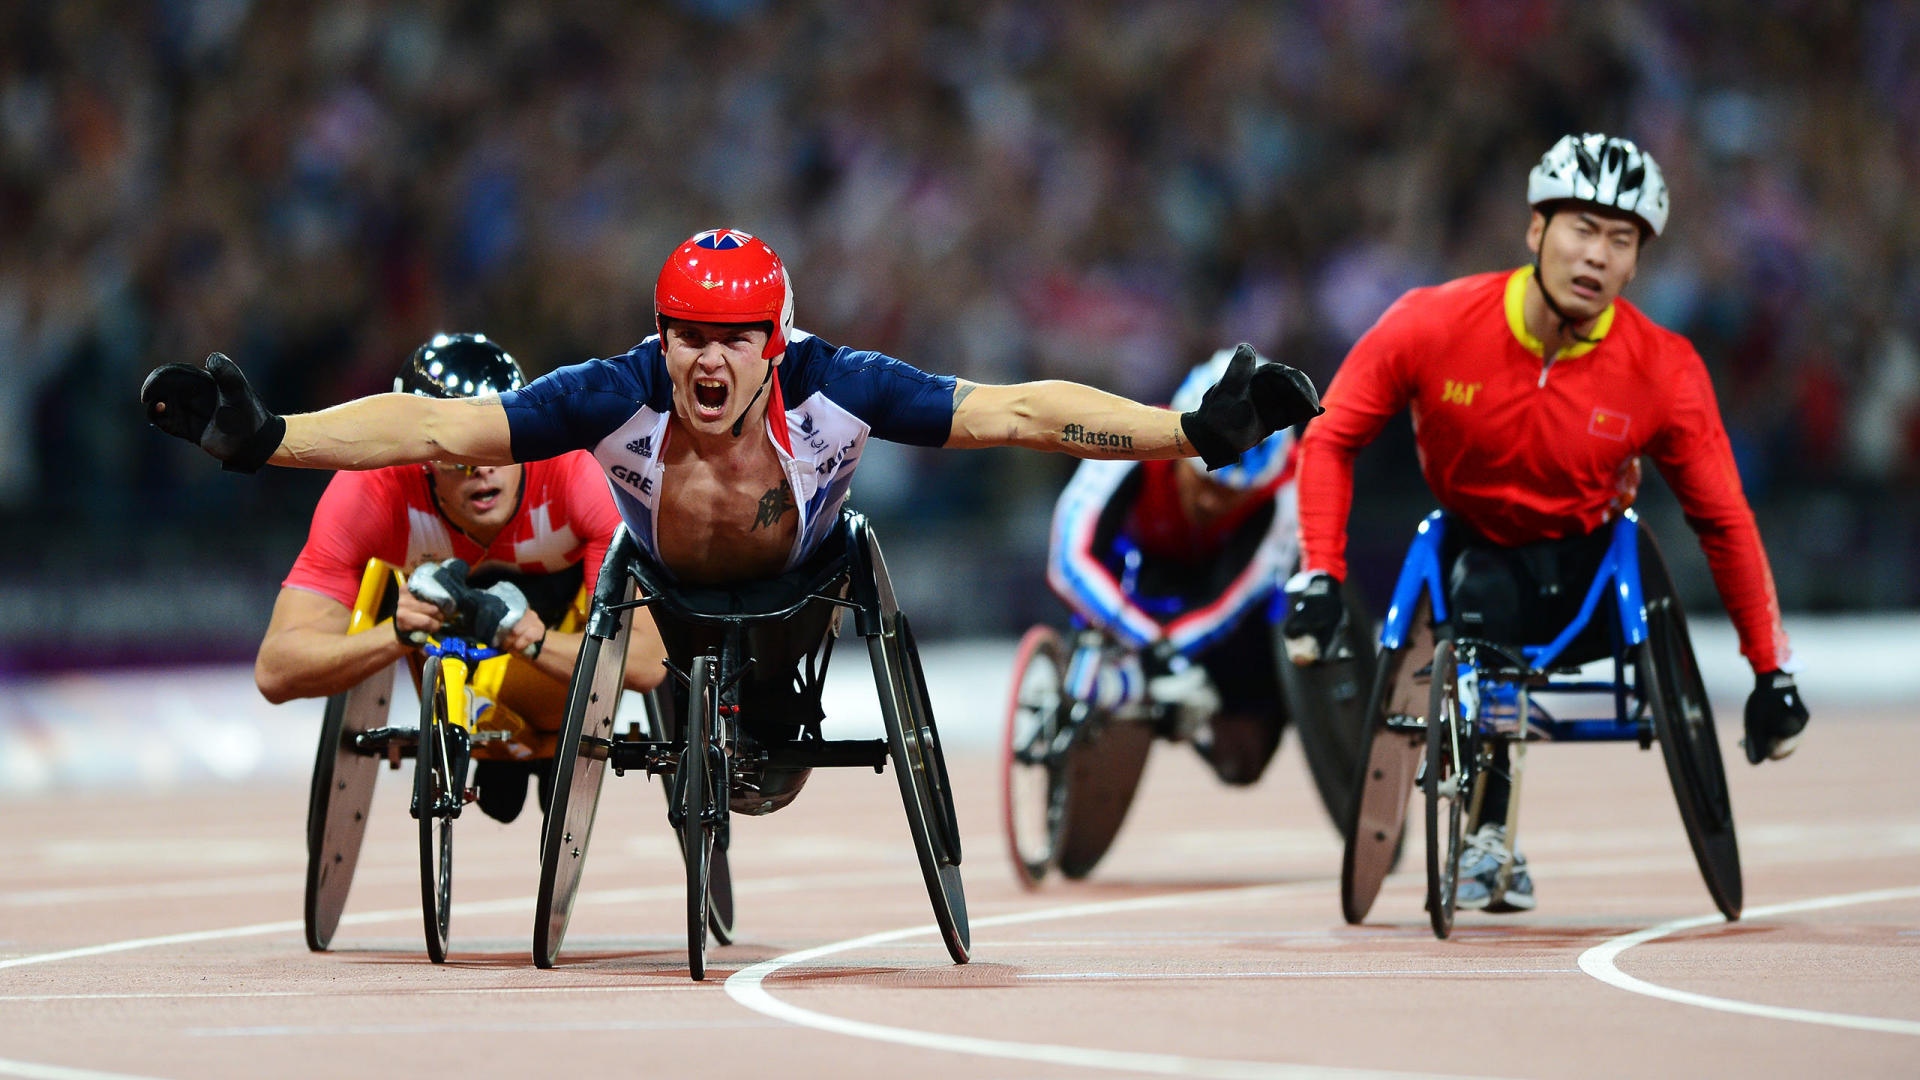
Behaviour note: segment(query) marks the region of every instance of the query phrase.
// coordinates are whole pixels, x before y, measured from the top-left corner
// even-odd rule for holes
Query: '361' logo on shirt
[[[1468,406],[1472,405],[1476,394],[1483,384],[1478,382],[1465,383],[1450,380],[1443,380],[1442,401]]]

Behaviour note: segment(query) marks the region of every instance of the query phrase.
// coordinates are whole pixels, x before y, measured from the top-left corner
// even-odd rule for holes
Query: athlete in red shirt
[[[1404,294],[1354,346],[1326,392],[1324,413],[1302,439],[1299,491],[1303,571],[1288,583],[1293,606],[1284,631],[1296,662],[1307,663],[1338,649],[1342,609],[1332,585],[1346,575],[1344,556],[1354,457],[1402,407],[1411,410],[1423,475],[1452,520],[1450,584],[1456,620],[1495,640],[1547,640],[1572,618],[1605,549],[1605,525],[1634,501],[1643,453],[1662,471],[1695,530],[1757,681],[1745,711],[1748,756],[1755,763],[1791,753],[1808,717],[1785,663],[1789,657],[1770,570],[1703,363],[1687,340],[1654,324],[1618,294],[1634,276],[1642,247],[1667,223],[1667,191],[1656,162],[1626,139],[1567,135],[1546,154],[1529,177],[1531,267],[1469,277]],[[1533,906],[1529,880],[1522,895],[1509,890],[1510,908]],[[1472,906],[1468,867],[1463,865],[1460,907]],[[1506,791],[1489,784],[1488,803],[1505,802]],[[1498,809],[1481,813],[1486,822],[1504,818]]]
[[[391,632],[348,633],[349,619],[368,560],[376,557],[408,572],[424,563],[458,559],[470,566],[473,586],[511,580],[528,599],[527,611],[501,635],[500,648],[512,654],[499,701],[540,730],[557,729],[582,635],[550,629],[567,611],[583,581],[592,585],[620,519],[598,464],[584,451],[546,460],[506,466],[414,465],[335,474],[316,509],[308,541],[285,580],[256,660],[256,683],[269,702],[326,696],[349,689],[417,648],[410,635],[440,631],[442,610],[403,589],[397,590]],[[510,389],[523,381],[513,359],[481,335],[440,335],[414,352],[396,380],[396,390],[441,397],[468,397]],[[531,762],[482,760],[475,775],[483,809],[500,820],[512,820],[524,801]],[[661,681],[663,653],[650,618],[636,618],[626,685],[643,692]]]

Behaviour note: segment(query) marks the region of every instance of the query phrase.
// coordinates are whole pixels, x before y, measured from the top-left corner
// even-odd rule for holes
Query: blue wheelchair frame
[[[1629,697],[1638,698],[1637,688],[1627,685],[1627,651],[1644,641],[1648,633],[1639,562],[1639,520],[1631,508],[1614,522],[1609,545],[1576,617],[1549,644],[1521,646],[1520,654],[1535,673],[1546,673],[1575,638],[1587,628],[1609,589],[1619,618],[1613,651],[1615,670],[1611,682],[1565,678],[1531,682],[1528,694],[1610,693],[1616,709],[1611,718],[1560,719],[1543,712],[1528,719],[1528,727],[1549,741],[1647,741],[1648,728],[1638,709],[1629,710]],[[1402,566],[1380,637],[1381,649],[1397,649],[1404,645],[1421,591],[1426,591],[1435,624],[1447,622],[1448,614],[1442,551],[1447,521],[1444,511],[1434,511],[1421,522]],[[1481,674],[1484,681],[1500,682],[1505,672]]]

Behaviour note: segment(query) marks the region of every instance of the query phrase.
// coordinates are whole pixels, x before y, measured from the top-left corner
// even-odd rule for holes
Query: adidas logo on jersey
[[[635,439],[626,444],[626,449],[630,452],[640,456],[649,458],[653,456],[653,441],[651,435],[647,435]]]

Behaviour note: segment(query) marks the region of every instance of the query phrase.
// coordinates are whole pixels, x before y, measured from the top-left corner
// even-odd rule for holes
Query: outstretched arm
[[[1047,381],[1001,386],[981,386],[961,380],[955,386],[952,425],[946,446],[959,448],[1008,445],[1064,452],[1087,458],[1148,460],[1198,456],[1211,468],[1222,468],[1275,431],[1307,420],[1321,411],[1317,393],[1304,373],[1282,364],[1261,362],[1251,344],[1240,344],[1217,383],[1208,389],[1195,410],[1177,414],[1074,383]]]
[[[457,399],[435,399],[396,393],[363,398],[316,413],[285,417],[274,414],[251,388],[239,367],[221,353],[210,354],[202,368],[170,363],[150,373],[141,388],[141,400],[150,421],[166,433],[197,444],[233,471],[252,473],[265,463],[312,468],[360,470],[436,460],[495,465],[512,463],[512,438],[505,410],[497,396]]]
[[[1076,383],[1061,381],[1043,381],[1001,386],[981,385],[959,380],[955,389],[956,404],[947,448],[1014,446],[1062,452],[1085,458],[1148,460],[1184,457],[1195,455],[1182,430],[1180,415]]]
[[[285,416],[286,435],[268,460],[271,464],[297,467],[360,470],[435,460],[490,465],[513,463],[508,418],[497,396],[457,399],[436,399],[392,392],[359,399],[313,413]]]

